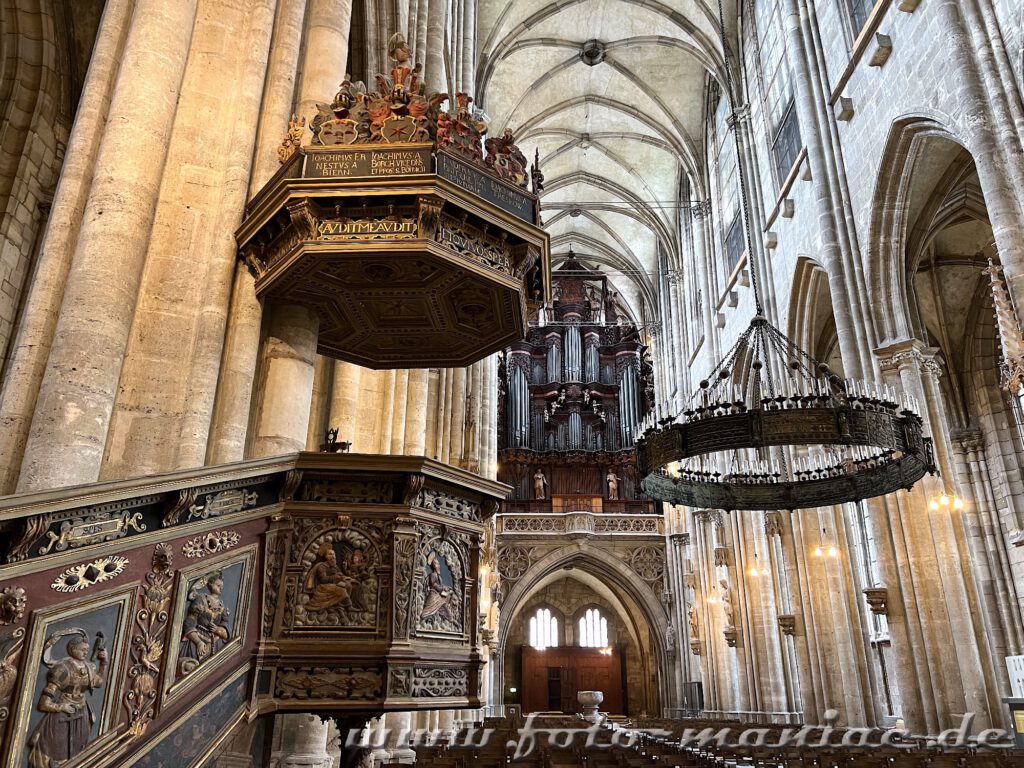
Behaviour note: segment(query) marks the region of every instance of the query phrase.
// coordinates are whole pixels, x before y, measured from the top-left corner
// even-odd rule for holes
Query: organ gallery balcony
[[[373,368],[466,366],[526,335],[527,314],[549,298],[550,260],[548,236],[539,226],[537,195],[543,184],[535,165],[531,173],[510,135],[482,140],[487,127],[473,116],[468,95],[458,93],[449,112],[439,111],[448,94],[425,95],[401,48],[391,51],[395,64],[390,77],[378,76],[379,91],[367,95],[364,85],[345,80],[333,103],[312,120],[312,138],[302,146],[303,123],[296,123],[282,150],[282,168],[250,202],[237,236],[240,254],[256,277],[256,294],[267,301],[295,303],[314,308],[319,317],[319,354]]]

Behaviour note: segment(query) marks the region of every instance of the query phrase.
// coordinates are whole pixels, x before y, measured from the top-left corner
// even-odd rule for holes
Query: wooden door
[[[605,694],[601,710],[615,714],[625,714],[625,702],[622,681],[622,658],[617,648],[606,650],[590,648],[549,648],[542,651],[523,645],[522,652],[522,700],[523,712],[558,711],[573,713],[578,711],[577,694],[579,690],[600,690]]]

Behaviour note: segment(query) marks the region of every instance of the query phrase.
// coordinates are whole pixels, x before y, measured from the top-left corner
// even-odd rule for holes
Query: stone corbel
[[[876,32],[868,61],[868,65],[872,67],[881,67],[887,62],[892,53],[892,41],[890,36]]]
[[[796,628],[796,617],[792,614],[779,614],[777,617],[777,621],[781,632],[785,635],[790,636],[795,636]]]
[[[698,638],[694,638],[690,640],[690,648],[692,654],[699,657],[701,654],[701,642]]]
[[[738,630],[734,627],[728,627],[723,630],[723,635],[729,647],[736,647],[738,639]]]
[[[872,613],[879,615],[888,615],[887,596],[887,589],[883,587],[864,588],[863,592]]]
[[[781,513],[774,511],[765,513],[765,533],[767,537],[777,536],[781,537],[783,530]]]

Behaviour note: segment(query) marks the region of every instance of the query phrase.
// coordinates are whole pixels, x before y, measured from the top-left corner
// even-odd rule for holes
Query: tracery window
[[[604,648],[608,647],[608,626],[607,619],[601,615],[600,610],[596,608],[590,608],[579,619],[578,645],[581,647]]]
[[[539,608],[529,622],[529,645],[537,649],[542,650],[546,648],[559,646],[558,621],[549,608]]]
[[[796,160],[801,147],[799,126],[794,105],[791,75],[786,57],[785,34],[779,0],[757,0],[753,4],[764,109],[777,182],[782,184]]]
[[[876,4],[877,0],[845,0],[851,28],[855,38],[863,29],[872,11]]]
[[[728,99],[724,95],[719,97],[715,114],[715,148],[717,152],[717,163],[720,209],[719,209],[723,248],[728,274],[732,272],[746,248],[739,210],[736,146],[729,124],[730,111]]]

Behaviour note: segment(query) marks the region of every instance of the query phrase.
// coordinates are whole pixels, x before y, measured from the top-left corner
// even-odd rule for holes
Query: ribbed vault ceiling
[[[670,268],[680,264],[680,219],[689,212],[678,205],[683,177],[688,173],[695,185],[691,197],[703,200],[703,136],[705,82],[709,73],[721,81],[722,61],[716,0],[481,0],[479,25],[480,59],[477,81],[478,101],[490,118],[492,134],[510,128],[531,161],[537,149],[546,179],[543,200],[544,219],[558,264],[571,246],[586,264],[602,266],[637,318],[642,301],[648,320],[657,316],[658,256],[659,244]]]

